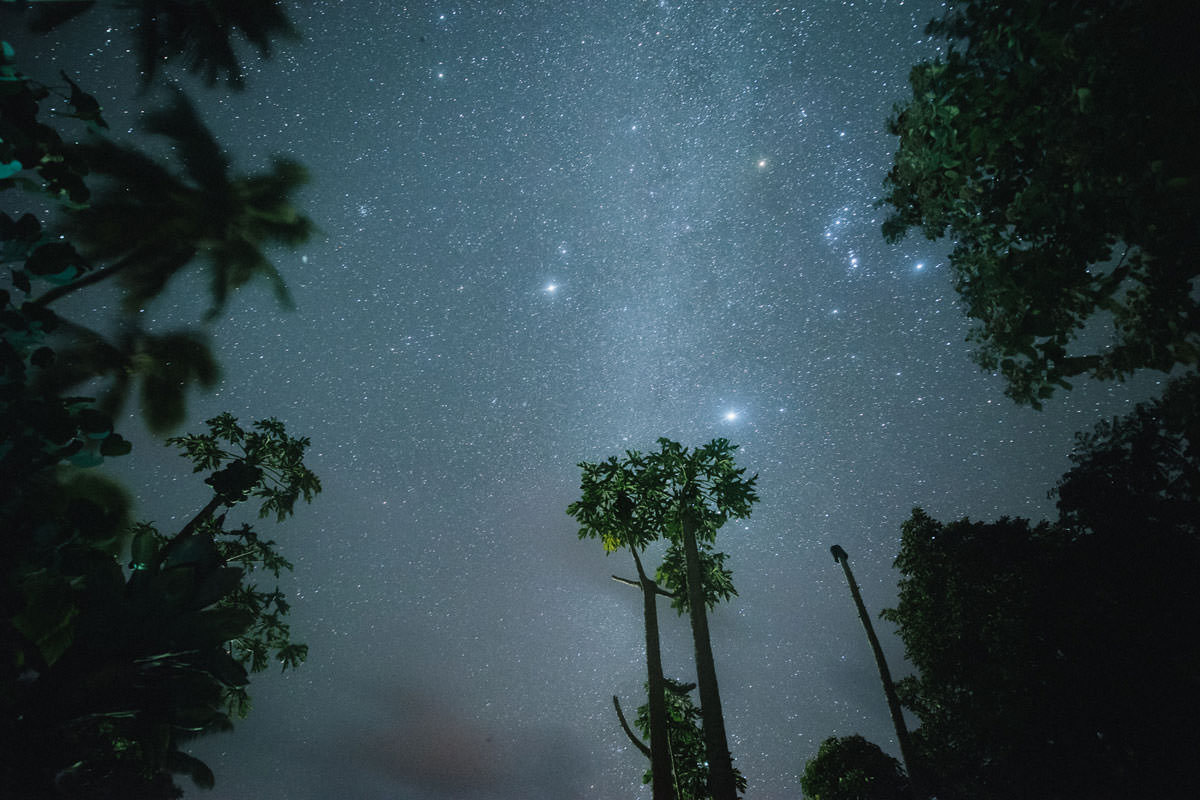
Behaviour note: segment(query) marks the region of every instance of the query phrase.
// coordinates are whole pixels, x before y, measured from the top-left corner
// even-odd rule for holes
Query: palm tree
[[[180,425],[186,417],[186,395],[188,387],[194,384],[208,390],[215,386],[220,376],[220,369],[206,336],[201,333],[185,330],[151,333],[126,320],[122,320],[116,335],[109,339],[82,325],[59,318],[55,335],[63,340],[52,362],[38,372],[35,388],[51,395],[62,395],[95,378],[109,378],[112,382],[100,393],[97,409],[115,419],[138,382],[140,386],[137,392],[143,419],[151,433],[166,433]]]
[[[168,138],[183,169],[174,172],[136,148],[104,140],[79,146],[92,173],[108,179],[88,207],[73,214],[68,223],[68,235],[89,262],[103,265],[76,280],[47,291],[35,301],[43,306],[83,287],[117,275],[124,289],[126,309],[136,311],[162,292],[170,279],[199,256],[208,262],[212,272],[210,319],[220,313],[230,293],[259,275],[269,280],[282,304],[290,306],[290,298],[282,278],[262,249],[275,243],[294,247],[308,240],[315,227],[293,204],[290,196],[307,181],[307,173],[297,161],[276,157],[269,172],[232,177],[228,160],[186,96],[176,88],[169,107],[148,116],[144,128]]]
[[[189,72],[201,75],[209,86],[215,85],[222,76],[231,88],[242,89],[246,80],[235,51],[234,34],[238,32],[266,58],[271,54],[273,39],[300,39],[299,32],[287,17],[284,4],[275,0],[130,0],[119,4],[132,8],[138,19],[133,24],[143,85],[148,86],[156,77],[161,66],[172,59],[181,59]],[[29,30],[39,33],[50,31],[92,9],[96,4],[88,0],[59,0],[55,2],[26,4]]]
[[[286,15],[283,4],[272,0],[140,0],[138,11],[139,17],[136,33],[138,40],[139,62],[145,85],[153,80],[160,65],[170,58],[181,58],[190,72],[201,75],[211,87],[224,74],[227,85],[240,89],[244,84],[244,75],[234,50],[233,33],[238,30],[265,58],[270,55],[272,38],[298,39],[299,34]]]
[[[728,745],[707,619],[706,608],[711,605],[706,597],[705,574],[697,541],[697,531],[703,527],[694,506],[680,510],[682,543],[685,558],[687,606],[692,625],[697,675],[703,721],[703,731],[710,772],[710,789],[715,800],[734,800],[737,796],[737,782]],[[688,496],[692,504],[700,505],[699,498]]]

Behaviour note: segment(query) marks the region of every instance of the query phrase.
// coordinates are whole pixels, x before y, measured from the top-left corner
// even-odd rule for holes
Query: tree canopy
[[[227,522],[227,510],[252,500],[280,522],[321,490],[319,480],[302,462],[308,439],[291,437],[277,419],[260,420],[246,429],[227,413],[207,420],[208,432],[169,439],[206,477],[211,499],[178,532],[132,521],[128,494],[93,467],[131,452],[131,444],[114,429],[113,414],[137,378],[146,425],[159,433],[182,423],[189,384],[213,385],[219,368],[203,334],[194,330],[148,331],[133,315],[199,254],[214,263],[213,308],[221,309],[230,291],[258,274],[271,279],[282,297],[282,281],[257,248],[270,243],[297,244],[311,231],[311,223],[291,206],[290,193],[305,177],[297,163],[279,159],[266,175],[230,177],[227,160],[188,99],[174,89],[170,106],[147,114],[149,132],[170,137],[182,168],[174,171],[136,148],[111,142],[99,103],[62,71],[60,84],[44,84],[19,70],[10,44],[0,46],[0,186],[10,207],[55,205],[68,224],[49,223],[32,213],[0,216],[0,253],[11,283],[0,291],[0,608],[0,796],[174,799],[182,794],[173,776],[185,773],[201,788],[214,785],[211,769],[181,749],[190,738],[226,729],[249,710],[248,676],[278,662],[285,670],[304,661],[307,647],[291,638],[286,593],[264,585],[292,565],[250,525]],[[153,51],[147,81],[165,54],[188,55],[190,66],[241,81],[228,37],[239,26],[255,42],[280,30],[281,11],[275,2],[197,3],[143,0],[141,36]],[[129,299],[105,335],[56,313],[56,299],[119,275]],[[92,7],[93,3],[42,4],[30,12],[34,29],[47,29]],[[106,400],[75,396],[69,390],[96,377],[112,378]]]
[[[1200,618],[1200,595],[1194,576],[1200,568],[1200,542],[1192,531],[1149,524],[1115,534],[1007,518],[990,524],[963,520],[942,525],[918,509],[904,526],[902,548],[895,564],[902,574],[898,606],[883,613],[898,629],[917,674],[899,682],[899,697],[921,720],[914,737],[924,777],[939,798],[995,798],[1192,797],[1200,787],[1189,767],[1197,756],[1194,720],[1200,709],[1200,685],[1194,669],[1200,658],[1193,622]]]
[[[1076,375],[1120,379],[1141,368],[1165,371],[1200,362],[1200,306],[1194,287],[1200,268],[1200,159],[1193,141],[1200,110],[1200,61],[1193,53],[1200,26],[1191,4],[1180,0],[1073,2],[1030,0],[1000,4],[969,0],[954,0],[928,31],[947,40],[946,56],[918,65],[911,71],[912,99],[897,108],[888,126],[901,140],[886,182],[884,237],[894,242],[915,226],[931,239],[948,237],[954,244],[949,263],[972,328],[978,364],[1003,375],[1011,398],[1036,407]]]
[[[299,33],[288,18],[284,4],[276,0],[135,0],[116,4],[129,15],[135,35],[135,46],[143,84],[148,85],[157,78],[164,63],[181,62],[186,70],[200,76],[210,87],[223,80],[230,88],[241,89],[245,87],[245,73],[237,54],[239,34],[265,58],[271,55],[276,39],[299,39]],[[32,4],[29,25],[33,31],[46,32],[96,6],[95,0],[59,0],[54,2]]]
[[[247,675],[279,662],[285,669],[303,662],[307,647],[291,640],[287,600],[282,590],[260,588],[258,578],[265,571],[276,578],[292,565],[248,524],[226,528],[224,509],[257,498],[260,516],[289,517],[298,499],[311,500],[320,489],[318,478],[302,464],[308,440],[289,437],[279,421],[262,420],[246,431],[228,414],[209,420],[209,432],[172,440],[207,478],[213,497],[179,532],[166,536],[148,523],[130,524],[127,496],[114,484],[86,468],[129,452],[129,445],[87,398],[60,398],[33,390],[25,375],[54,356],[5,295],[4,325],[0,325],[0,410],[5,444],[0,462],[5,491],[0,502],[0,556],[0,794],[33,798],[62,796],[170,798],[180,795],[171,774],[185,773],[203,788],[214,783],[210,769],[180,748],[189,738],[230,728],[232,716],[248,712]]]
[[[823,741],[816,756],[807,762],[800,780],[805,797],[811,800],[906,800],[910,797],[906,776],[899,762],[885,753],[876,745],[857,735],[842,737],[830,737]]]

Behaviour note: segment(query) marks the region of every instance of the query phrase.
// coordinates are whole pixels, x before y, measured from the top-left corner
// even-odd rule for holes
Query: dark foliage
[[[125,492],[92,467],[132,449],[113,428],[113,414],[136,379],[147,424],[158,431],[180,424],[188,385],[212,386],[219,372],[205,337],[193,331],[150,332],[127,314],[116,321],[112,340],[55,313],[49,305],[66,294],[119,275],[134,306],[145,305],[196,254],[214,262],[213,308],[254,275],[266,275],[283,295],[282,282],[256,248],[268,242],[298,243],[312,226],[290,206],[288,195],[305,177],[298,164],[280,159],[267,174],[230,179],[226,161],[191,105],[178,92],[171,108],[148,115],[149,131],[172,138],[183,169],[174,172],[134,148],[110,143],[99,103],[63,72],[61,86],[45,86],[17,70],[11,48],[4,43],[0,66],[0,190],[59,207],[76,222],[64,236],[31,214],[0,216],[0,254],[12,283],[0,292],[0,675],[0,798],[176,798],[182,794],[173,776],[186,775],[200,788],[214,785],[210,768],[181,749],[191,738],[226,729],[249,709],[248,676],[274,663],[293,668],[305,659],[306,646],[291,639],[285,593],[259,585],[292,566],[248,524],[226,526],[225,508],[258,500],[260,516],[288,517],[299,499],[310,501],[321,485],[302,462],[308,440],[289,437],[280,422],[268,418],[245,430],[228,414],[208,420],[208,433],[171,439],[206,477],[212,499],[174,535],[131,521]],[[253,42],[280,12],[273,3],[167,3],[153,21],[167,26],[156,47],[204,46],[194,64],[217,62],[229,68],[215,28],[196,40],[204,25],[177,22],[189,16],[257,18]],[[91,3],[61,3],[31,16],[35,29],[52,27],[91,8]],[[113,382],[103,402],[70,395],[70,389],[100,376]],[[92,137],[86,146],[42,120],[55,99],[54,117],[64,129]]]
[[[1200,712],[1200,647],[1194,634],[1200,618],[1200,591],[1194,578],[1200,568],[1200,545],[1193,532],[1148,524],[1132,529],[1105,532],[1007,519],[994,523],[955,522],[943,525],[918,510],[904,526],[902,549],[895,565],[903,572],[898,606],[883,615],[897,624],[917,675],[899,682],[900,699],[921,718],[915,736],[925,775],[939,798],[1013,798],[1194,797],[1200,790],[1200,778],[1191,768],[1198,753],[1193,721]]]
[[[831,737],[823,741],[816,756],[807,762],[801,781],[804,796],[810,800],[907,800],[911,797],[906,776],[899,762],[885,753],[876,745],[857,735],[838,738]]]
[[[686,684],[666,678],[664,693],[666,702],[670,748],[678,800],[709,800],[708,775],[701,721],[702,712],[692,701],[690,692],[695,688],[695,684]],[[635,724],[644,735],[649,736],[650,728],[650,705],[646,704],[638,708]],[[745,792],[746,778],[734,767],[736,785],[739,792]],[[643,777],[643,783],[650,783],[652,773],[648,770]]]
[[[269,57],[278,39],[299,39],[299,34],[288,18],[284,4],[278,0],[119,0],[115,3],[130,14],[143,84],[150,85],[166,63],[180,62],[187,71],[200,76],[210,87],[222,81],[231,88],[240,89],[245,86],[245,71],[237,55],[238,38],[244,38],[264,58]],[[95,0],[55,0],[51,2],[20,3],[26,8],[28,26],[34,32],[45,33],[93,9],[96,5]]]
[[[971,332],[980,366],[1003,374],[1010,397],[1036,407],[1076,375],[1120,379],[1143,367],[1165,371],[1200,360],[1200,306],[1193,288],[1200,262],[1200,158],[1193,142],[1200,113],[1200,62],[1193,44],[1200,35],[1200,18],[1185,0],[1059,2],[1043,0],[997,3],[958,0],[929,29],[951,45],[945,57],[915,66],[910,76],[913,98],[897,109],[889,128],[901,141],[887,180],[885,236],[894,241],[916,226],[930,238],[949,237],[955,244],[949,261],[967,314],[976,322]]]

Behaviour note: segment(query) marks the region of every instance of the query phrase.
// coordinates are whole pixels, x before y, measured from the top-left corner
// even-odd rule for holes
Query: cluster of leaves
[[[844,737],[831,737],[822,742],[815,757],[808,762],[801,777],[801,785],[805,797],[811,800],[906,800],[911,797],[907,778],[899,762],[858,734]]]
[[[23,478],[68,460],[78,466],[91,466],[105,456],[123,455],[129,451],[130,444],[114,430],[109,417],[93,408],[89,397],[60,397],[52,393],[31,391],[29,384],[42,372],[52,367],[58,358],[54,350],[46,345],[46,338],[60,323],[52,312],[28,304],[17,308],[9,292],[0,290],[0,443],[0,482],[9,487],[18,485]]]
[[[232,176],[228,159],[201,120],[196,108],[182,91],[172,88],[169,105],[146,115],[142,122],[145,132],[167,138],[181,169],[172,169],[134,147],[102,138],[80,144],[77,149],[99,187],[94,201],[71,217],[67,231],[91,261],[107,263],[106,269],[88,278],[93,281],[115,276],[124,289],[125,311],[137,311],[162,292],[170,280],[199,257],[210,264],[212,305],[207,316],[213,320],[223,309],[231,292],[259,275],[270,282],[279,301],[287,307],[291,301],[283,280],[261,249],[264,243],[275,242],[291,247],[308,240],[314,225],[291,204],[290,196],[308,180],[306,170],[293,159],[276,157],[269,172],[245,176]],[[48,303],[73,289],[65,286],[40,300]]]
[[[1183,375],[1169,383],[1162,397],[1139,405],[1127,416],[1098,423],[1092,432],[1077,434],[1075,451],[1069,456],[1075,466],[1059,482],[1054,491],[1062,523],[1073,530],[1086,530],[1116,536],[1123,532],[1146,530],[1173,530],[1200,537],[1200,375]]]
[[[207,421],[209,432],[169,438],[168,444],[177,445],[192,463],[195,472],[216,470],[206,481],[225,504],[232,505],[252,496],[263,500],[258,512],[260,518],[274,514],[280,522],[293,513],[295,502],[302,497],[308,503],[321,488],[318,477],[303,465],[303,453],[311,443],[307,437],[289,437],[282,422],[273,418],[256,421],[249,432],[242,428],[231,414],[223,413]]]
[[[896,624],[917,674],[900,682],[900,698],[922,721],[915,737],[924,769],[940,798],[1149,796],[1191,797],[1200,789],[1187,765],[1195,758],[1194,717],[1200,710],[1200,683],[1195,679],[1200,647],[1190,625],[1200,617],[1200,590],[1193,576],[1200,570],[1199,453],[1195,447],[1196,379],[1186,377],[1159,399],[1080,437],[1073,467],[1058,484],[1060,520],[1034,526],[1023,520],[936,522],[918,509],[904,526],[901,552],[895,563],[902,573],[898,605],[883,614]]]
[[[706,607],[711,610],[719,602],[727,601],[738,594],[732,582],[732,573],[725,565],[727,553],[713,550],[710,546],[700,545],[698,551],[701,564],[702,586]],[[673,542],[667,549],[660,564],[656,570],[656,581],[670,589],[671,605],[681,616],[689,612],[689,598],[686,589],[686,559],[682,545]]]
[[[1003,374],[1011,398],[1037,407],[1076,374],[1119,379],[1143,367],[1169,372],[1176,364],[1195,365],[1200,359],[1200,307],[1192,290],[1200,259],[1200,239],[1194,222],[1200,209],[1200,165],[1187,121],[1200,117],[1200,98],[1194,91],[1200,71],[1188,44],[1200,31],[1187,4],[1170,0],[1138,5],[1116,0],[1089,3],[1034,0],[1003,4],[958,0],[928,30],[951,44],[945,57],[917,65],[911,72],[912,100],[897,109],[889,128],[901,140],[887,179],[885,237],[894,242],[915,226],[934,239],[947,236],[955,242],[950,262],[966,312],[977,323],[970,334],[980,366]],[[1073,352],[1086,326],[1108,328],[1111,341],[1090,354]]]
[[[88,172],[80,154],[64,142],[57,130],[38,120],[40,104],[53,94],[50,88],[27,78],[15,66],[15,51],[8,42],[0,42],[0,133],[0,191],[16,187],[45,194],[72,207],[83,207],[91,194],[83,179]],[[70,93],[63,97],[70,108],[61,115],[83,121],[93,130],[107,129],[99,104],[62,73],[62,77]],[[6,260],[11,260],[11,254],[6,252]],[[54,251],[42,255],[48,258]],[[50,269],[43,274],[55,274]]]
[[[672,606],[681,614],[688,612],[685,559],[681,530],[682,514],[689,514],[697,523],[697,542],[704,580],[705,601],[708,608],[737,594],[725,564],[726,554],[712,550],[717,530],[729,520],[747,517],[758,498],[753,488],[758,477],[743,478],[746,469],[737,467],[733,457],[737,446],[719,438],[691,451],[674,441],[660,437],[658,452],[627,451],[623,460],[613,456],[599,463],[581,462],[581,499],[571,504],[566,511],[580,523],[579,538],[599,538],[608,553],[624,547],[640,550],[663,537],[671,541],[655,578],[673,592]]]
[[[62,297],[109,279],[123,288],[124,300],[116,336],[107,337],[86,326],[63,319],[55,327],[58,359],[38,377],[44,390],[63,393],[99,376],[108,380],[99,408],[114,417],[137,385],[144,418],[152,430],[163,434],[184,420],[190,387],[212,388],[220,374],[206,335],[196,330],[146,331],[137,313],[164,291],[174,277],[199,259],[210,265],[212,302],[206,317],[211,322],[225,308],[231,292],[259,277],[269,281],[282,305],[291,305],[287,288],[263,249],[272,242],[294,247],[312,235],[314,224],[293,206],[291,197],[307,180],[306,170],[291,158],[276,158],[267,172],[234,176],[228,160],[185,94],[173,88],[167,107],[147,113],[142,124],[148,134],[165,137],[180,166],[173,168],[131,145],[118,144],[102,135],[106,127],[99,103],[63,74],[65,86],[59,90],[36,82],[15,68],[11,46],[4,44],[0,75],[0,190],[17,189],[47,197],[66,210],[62,233],[48,230],[32,213],[14,219],[0,213],[0,259],[10,265],[13,289],[31,297],[32,303],[47,309]],[[51,101],[66,107],[55,110],[56,120],[81,122],[89,138],[69,143],[54,127],[39,120],[43,105]],[[32,296],[39,281],[51,287]]]
[[[695,688],[695,684],[686,684],[667,678],[664,689],[666,704],[669,740],[676,785],[676,795],[679,800],[708,800],[711,796],[708,787],[708,774],[701,723],[702,715],[700,708],[693,703],[690,692]],[[644,704],[638,708],[634,724],[646,738],[650,738],[650,704]],[[739,792],[745,792],[746,778],[735,768],[735,777]],[[647,770],[643,777],[643,784],[649,784],[652,779],[652,770]],[[647,692],[651,688],[646,684]]]
[[[261,516],[288,517],[299,499],[310,501],[321,486],[302,461],[309,440],[290,438],[278,420],[259,421],[246,431],[228,414],[209,420],[209,433],[173,438],[212,489],[212,500],[181,530],[171,535],[129,520],[129,497],[90,466],[131,451],[111,421],[137,381],[147,426],[163,433],[183,421],[188,387],[214,385],[219,370],[203,334],[191,331],[147,332],[133,313],[160,294],[172,277],[199,257],[214,268],[211,320],[231,292],[256,276],[266,276],[284,302],[287,291],[260,248],[273,242],[295,245],[309,235],[313,225],[290,205],[289,196],[306,178],[298,163],[279,158],[270,172],[238,178],[187,98],[175,89],[167,109],[146,114],[147,132],[168,138],[182,168],[172,169],[132,147],[110,142],[99,103],[62,72],[59,88],[41,84],[17,70],[9,43],[0,43],[0,188],[58,208],[63,231],[48,230],[34,214],[0,215],[0,259],[8,268],[12,287],[0,291],[0,593],[0,796],[178,798],[172,773],[189,774],[199,787],[214,783],[208,767],[179,748],[192,737],[230,728],[232,715],[248,711],[247,677],[275,662],[287,669],[305,660],[306,646],[290,639],[287,598],[278,586],[260,588],[255,575],[278,575],[292,565],[248,524],[226,528],[224,508],[257,499]],[[280,5],[272,1],[202,3],[141,0],[137,30],[147,84],[166,59],[179,56],[213,83],[223,74],[236,86],[242,78],[229,35],[240,28],[265,54],[270,37],[291,31]],[[60,298],[109,278],[122,285],[126,300],[111,339],[57,314],[51,307]],[[94,6],[88,1],[24,7],[32,28],[43,31]],[[96,377],[110,380],[100,403],[70,391]],[[50,106],[58,125],[74,126],[87,140],[81,142],[40,118]]]
[[[168,540],[150,525],[140,525],[132,539],[130,568],[136,571],[151,570],[174,558],[178,549],[201,547],[218,557],[223,581],[216,607],[244,626],[223,641],[232,659],[249,672],[262,672],[273,660],[285,669],[298,666],[307,656],[307,645],[291,641],[290,628],[285,619],[291,607],[278,586],[265,592],[247,578],[259,569],[278,578],[282,570],[291,570],[293,565],[278,553],[274,540],[263,540],[249,524],[226,530],[224,513],[216,515],[216,509],[255,499],[260,500],[258,517],[275,516],[280,523],[293,513],[296,500],[310,502],[321,489],[318,477],[302,463],[309,439],[289,437],[282,423],[275,419],[257,420],[249,431],[241,427],[235,418],[226,413],[207,421],[209,432],[172,438],[167,443],[178,446],[197,472],[211,472],[205,481],[213,490],[213,499],[183,530]],[[244,717],[251,706],[243,683],[228,683],[226,693],[231,710]]]
[[[262,589],[248,578],[258,570],[277,577],[292,565],[246,523],[228,530],[217,509],[260,498],[260,515],[289,516],[297,499],[309,501],[320,489],[319,481],[301,462],[307,440],[288,437],[280,422],[265,419],[246,432],[227,414],[209,421],[210,433],[175,439],[199,470],[208,471],[214,498],[178,533],[167,537],[148,524],[127,524],[127,498],[106,480],[65,474],[53,465],[12,477],[15,491],[2,505],[5,525],[3,592],[3,668],[0,787],[64,786],[81,793],[102,786],[123,796],[176,797],[170,773],[186,772],[199,786],[211,786],[213,777],[207,766],[178,749],[189,738],[230,728],[230,714],[249,711],[248,674],[264,670],[273,660],[287,670],[305,660],[307,646],[292,640],[286,617],[290,607],[280,588]],[[87,438],[86,414],[78,416],[77,439]],[[130,560],[126,571],[116,559],[127,545]],[[217,441],[235,445],[231,449],[211,448]]]
[[[613,456],[602,462],[582,462],[581,499],[568,506],[568,513],[580,523],[579,538],[599,538],[608,553],[627,546],[642,549],[650,542],[669,534],[679,527],[682,512],[696,517],[704,541],[712,542],[716,532],[728,519],[747,517],[757,497],[753,490],[756,477],[742,479],[746,469],[736,467],[734,456],[737,447],[724,439],[716,439],[693,451],[669,439],[659,438],[659,452],[646,454],[636,451],[627,451],[623,460]]]
[[[275,0],[137,0],[112,3],[119,10],[129,14],[135,35],[136,50],[143,83],[149,86],[166,62],[180,61],[187,71],[200,75],[210,87],[223,79],[230,88],[241,89],[245,84],[244,70],[236,54],[235,33],[239,33],[265,58],[270,56],[274,40],[299,38],[299,34],[288,18],[283,5]],[[59,0],[51,3],[33,3],[28,22],[32,30],[44,33],[94,8],[97,0]]]

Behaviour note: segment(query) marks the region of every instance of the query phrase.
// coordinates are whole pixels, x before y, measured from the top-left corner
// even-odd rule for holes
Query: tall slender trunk
[[[636,549],[631,547],[643,594],[648,682],[652,781],[652,793],[654,800],[675,800],[674,779],[670,746],[665,693],[666,689],[662,665],[657,612],[657,601],[658,587],[646,574]]]
[[[911,742],[893,680],[883,652],[850,567],[846,550],[835,544],[831,549],[834,558],[842,566],[861,621],[865,630],[877,664],[889,709],[896,732],[897,739],[909,778],[910,786],[914,798],[922,800],[925,796],[920,788],[921,783],[918,774],[920,769],[913,756]]]
[[[685,556],[687,577],[688,609],[692,624],[698,685],[706,753],[709,770],[709,788],[713,800],[736,800],[736,785],[726,734],[707,620],[703,581],[696,537],[697,521],[686,509],[682,513],[681,525]]]

